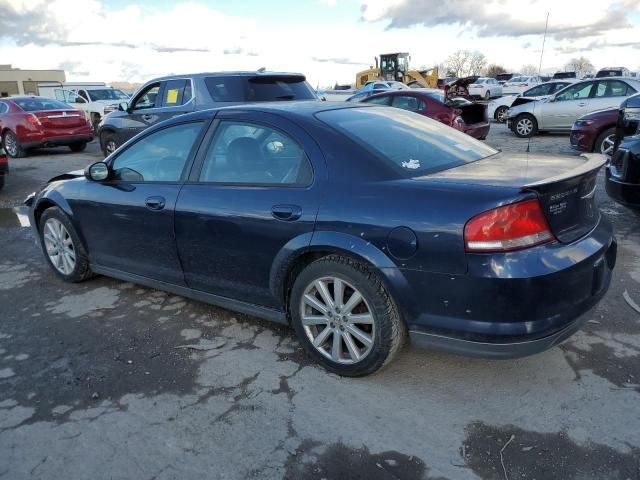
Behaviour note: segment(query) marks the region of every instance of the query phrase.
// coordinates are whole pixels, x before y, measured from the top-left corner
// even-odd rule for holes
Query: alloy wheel
[[[519,134],[524,136],[528,136],[532,133],[533,129],[533,122],[528,118],[523,118],[518,121],[516,125],[516,129]]]
[[[609,158],[610,158],[613,152],[614,145],[615,141],[615,134],[610,134],[612,135],[607,136],[602,142],[600,146],[600,152]]]
[[[8,154],[13,157],[17,156],[18,152],[18,147],[17,140],[13,134],[9,133],[8,132],[5,136],[4,140],[5,148]]]
[[[108,153],[109,154],[113,153],[116,149],[117,148],[115,140],[111,140],[113,139],[109,140],[108,140],[105,145],[105,148]]]
[[[49,218],[45,223],[43,236],[46,252],[52,264],[58,271],[64,275],[69,275],[74,271],[76,263],[76,257],[75,250],[71,236],[65,226],[58,220],[54,218]]]
[[[507,116],[508,108],[504,107],[499,107],[498,111],[497,111],[496,115],[498,122],[502,123],[506,122],[507,118]]]
[[[371,309],[361,293],[351,284],[337,277],[323,277],[314,281],[307,286],[300,302],[300,314],[303,328],[311,344],[318,352],[331,361],[342,364],[353,364],[362,361],[371,351],[374,345],[375,337],[375,319]]]

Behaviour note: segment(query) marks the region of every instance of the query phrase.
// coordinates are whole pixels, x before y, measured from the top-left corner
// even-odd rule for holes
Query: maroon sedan
[[[613,149],[615,138],[616,125],[618,118],[618,109],[609,109],[593,112],[585,115],[579,118],[574,124],[571,131],[570,140],[572,147],[580,151],[601,153],[610,156]]]
[[[32,97],[13,97],[0,99],[0,130],[2,145],[8,156],[16,158],[26,156],[29,149],[41,147],[67,146],[74,152],[84,151],[87,143],[93,139],[93,128],[85,113],[57,100],[30,96]]]
[[[487,114],[487,106],[471,102],[462,98],[446,99],[443,91],[436,89],[412,89],[408,90],[400,90],[388,91],[368,97],[362,101],[366,103],[387,105],[415,112],[436,120],[461,131],[475,138],[483,140],[487,137],[490,127]]]

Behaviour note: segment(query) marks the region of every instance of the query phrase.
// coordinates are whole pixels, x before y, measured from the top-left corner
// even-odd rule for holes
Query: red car
[[[487,137],[490,127],[487,112],[487,106],[471,102],[462,98],[446,99],[444,91],[437,89],[412,89],[408,90],[400,90],[388,91],[368,97],[362,103],[382,104],[401,108],[421,114],[457,129],[475,138],[483,140]]]
[[[619,109],[610,109],[593,112],[585,115],[579,118],[574,124],[571,131],[570,138],[571,146],[575,149],[580,151],[600,153],[611,156],[615,140],[616,124],[618,119]]]
[[[16,158],[26,156],[29,149],[41,147],[67,146],[74,152],[84,151],[87,143],[93,139],[93,128],[85,113],[57,100],[30,96],[32,97],[13,97],[0,99],[0,130],[2,145],[8,156]]]

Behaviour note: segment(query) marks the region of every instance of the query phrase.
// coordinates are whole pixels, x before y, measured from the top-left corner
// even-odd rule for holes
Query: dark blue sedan
[[[141,284],[293,326],[307,352],[328,370],[350,377],[370,374],[389,362],[402,346],[408,333],[413,344],[474,356],[505,358],[534,354],[562,342],[581,326],[585,315],[606,293],[617,255],[611,227],[595,205],[596,176],[604,161],[602,156],[556,157],[503,154],[460,132],[410,111],[367,105],[292,102],[222,108],[180,116],[144,131],[103,161],[55,179],[27,201],[46,258],[59,278],[76,283],[97,273]]]

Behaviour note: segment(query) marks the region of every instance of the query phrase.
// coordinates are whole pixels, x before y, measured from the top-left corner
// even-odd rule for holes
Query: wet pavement
[[[609,293],[592,313],[584,329],[560,347],[532,357],[509,361],[491,361],[406,349],[393,364],[375,376],[348,380],[327,373],[311,364],[288,328],[158,291],[102,277],[72,286],[59,280],[46,265],[19,206],[22,199],[53,175],[80,168],[101,158],[96,149],[80,154],[44,152],[37,156],[13,161],[6,191],[0,192],[0,352],[0,479],[197,479],[202,478],[255,479],[639,479],[640,471],[640,316],[624,297],[640,305],[640,216],[608,200],[600,183],[598,201],[604,213],[614,224],[619,244],[618,261]],[[530,151],[572,154],[566,136],[545,135],[532,140]],[[494,124],[487,142],[508,151],[521,151],[527,144]]]

